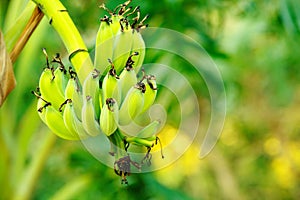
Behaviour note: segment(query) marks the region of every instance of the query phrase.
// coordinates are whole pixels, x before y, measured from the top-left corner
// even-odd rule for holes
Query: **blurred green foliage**
[[[300,117],[299,113],[300,93],[299,81],[300,77],[300,24],[299,1],[293,0],[243,0],[239,1],[203,0],[162,0],[158,2],[150,1],[134,0],[132,4],[141,6],[142,14],[150,13],[149,26],[173,29],[188,35],[201,44],[213,58],[222,74],[227,95],[227,117],[222,135],[216,147],[210,155],[202,160],[198,160],[199,148],[202,136],[199,137],[183,157],[167,168],[154,173],[142,174],[134,174],[129,177],[129,186],[120,185],[120,180],[112,170],[99,162],[89,154],[79,142],[73,142],[56,139],[41,122],[36,113],[36,100],[30,93],[37,85],[39,76],[45,63],[41,48],[46,47],[51,54],[58,52],[66,56],[66,51],[58,36],[45,18],[31,38],[15,64],[14,68],[18,84],[0,110],[0,184],[2,188],[0,199],[10,199],[14,196],[20,199],[104,199],[276,199],[297,199],[300,195]],[[100,18],[106,13],[97,7],[103,2],[94,0],[78,1],[62,0],[90,49],[92,49]],[[25,7],[26,1],[2,0],[0,6],[0,28],[5,33],[14,22]],[[206,127],[209,120],[209,97],[204,83],[200,87],[196,84],[201,110],[202,127]],[[149,51],[146,62],[154,62],[167,55]],[[171,65],[178,69],[183,62],[180,58],[172,57]],[[112,8],[124,1],[106,1],[107,7]],[[182,69],[182,73],[192,76],[193,72]],[[172,114],[172,104],[167,111]]]

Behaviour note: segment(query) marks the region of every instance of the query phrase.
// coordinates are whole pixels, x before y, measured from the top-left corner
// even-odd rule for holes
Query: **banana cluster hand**
[[[114,11],[110,11],[103,5],[102,7],[109,11],[110,15],[102,18],[96,39],[94,69],[89,74],[83,82],[78,81],[77,74],[72,68],[66,69],[58,53],[50,63],[45,48],[43,51],[46,57],[46,65],[40,77],[38,91],[33,92],[38,98],[37,108],[39,115],[42,120],[49,128],[54,133],[60,137],[69,140],[77,140],[95,136],[103,132],[114,145],[125,150],[125,154],[117,150],[113,152],[117,159],[115,172],[124,178],[129,172],[120,165],[121,160],[127,159],[127,151],[129,144],[133,144],[147,147],[149,149],[157,143],[157,137],[156,135],[160,125],[160,121],[153,121],[138,132],[128,134],[120,128],[129,124],[135,122],[138,117],[147,112],[155,100],[157,92],[157,88],[155,76],[151,75],[146,75],[144,69],[142,72],[143,76],[139,81],[137,75],[142,65],[145,55],[145,44],[139,31],[147,26],[143,24],[148,16],[140,20],[140,11],[139,7],[133,8],[127,7],[130,2],[130,0],[120,5]]]
[[[129,57],[131,58],[130,60],[135,63],[133,66],[136,73],[138,73],[141,67],[144,60],[145,54],[145,44],[143,39],[140,33],[140,30],[148,26],[143,24],[148,17],[148,14],[144,19],[140,20],[140,10],[138,6],[131,12],[131,8],[126,8],[130,2],[129,0],[123,4],[119,6],[119,12],[116,8],[114,11],[110,11],[103,5],[101,7],[109,11],[110,17],[106,16],[101,19],[101,23],[98,31],[96,39],[95,54],[95,59],[94,64],[95,68],[102,72],[106,74],[109,69],[109,64],[107,63],[107,59],[111,59],[114,64],[117,75],[119,75],[124,68]],[[132,57],[133,54],[139,55],[138,56]],[[135,17],[129,18],[134,15],[136,15]]]

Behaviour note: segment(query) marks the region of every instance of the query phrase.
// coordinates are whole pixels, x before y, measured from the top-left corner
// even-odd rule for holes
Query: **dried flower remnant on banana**
[[[141,68],[145,57],[145,44],[141,35],[140,30],[148,26],[143,24],[149,15],[140,20],[140,7],[134,8],[128,6],[131,1],[127,1],[112,11],[106,8],[104,4],[99,7],[106,9],[110,16],[104,16],[100,21],[100,26],[96,38],[94,68],[85,79],[82,83],[77,76],[79,72],[75,72],[72,67],[66,68],[58,54],[50,61],[47,53],[45,49],[42,50],[46,57],[46,65],[40,77],[38,89],[32,93],[38,98],[37,109],[40,117],[44,123],[48,126],[51,131],[60,137],[69,140],[77,140],[95,136],[103,132],[111,142],[111,150],[110,154],[115,157],[114,169],[116,174],[122,177],[122,183],[127,183],[126,177],[131,173],[130,167],[135,167],[140,169],[145,162],[151,164],[151,148],[161,142],[156,135],[160,126],[160,122],[156,120],[141,128],[139,132],[135,134],[126,132],[122,127],[129,125],[137,119],[141,115],[146,113],[154,102],[157,94],[157,87],[154,75],[146,75],[144,68],[142,71],[143,76],[138,80],[137,75]],[[128,149],[130,145],[136,145],[146,150],[144,158],[138,162],[131,159]]]

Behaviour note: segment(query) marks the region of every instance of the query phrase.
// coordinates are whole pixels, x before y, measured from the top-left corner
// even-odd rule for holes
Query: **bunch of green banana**
[[[127,173],[118,162],[128,155],[121,152],[127,151],[129,144],[144,146],[149,149],[157,143],[157,137],[156,135],[161,124],[159,121],[153,121],[143,128],[140,128],[138,132],[125,132],[121,127],[134,122],[141,115],[147,112],[155,100],[157,92],[157,88],[155,76],[151,75],[146,75],[145,70],[142,70],[143,76],[139,81],[137,75],[142,65],[145,54],[145,44],[141,35],[140,30],[146,27],[143,23],[147,17],[140,21],[140,11],[139,7],[133,8],[127,7],[131,0],[119,5],[114,11],[110,11],[103,5],[102,7],[109,11],[110,16],[106,16],[101,19],[100,27],[96,38],[94,68],[85,79],[84,81],[80,82],[75,71],[71,67],[67,70],[63,64],[58,53],[50,63],[45,48],[43,51],[46,56],[46,65],[40,77],[38,91],[33,92],[38,98],[37,108],[39,115],[42,120],[49,128],[54,133],[60,137],[69,140],[77,140],[95,136],[101,133],[105,134],[112,144],[124,151],[115,150],[117,172],[123,176]]]

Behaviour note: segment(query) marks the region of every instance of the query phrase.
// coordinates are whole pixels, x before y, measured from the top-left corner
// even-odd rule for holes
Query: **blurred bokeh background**
[[[178,31],[191,37],[203,46],[217,65],[223,77],[227,98],[227,115],[222,135],[213,151],[201,161],[198,156],[203,137],[199,136],[183,156],[168,167],[152,173],[130,175],[128,186],[121,185],[119,177],[115,175],[112,169],[105,166],[88,153],[80,142],[66,141],[55,137],[40,120],[36,111],[36,98],[29,92],[36,88],[40,74],[46,62],[41,50],[44,46],[50,55],[59,52],[64,55],[67,63],[67,53],[59,37],[49,24],[45,17],[28,42],[14,66],[17,82],[17,86],[0,109],[0,180],[1,190],[0,199],[220,199],[300,199],[300,117],[299,113],[300,97],[300,2],[296,0],[231,0],[165,0],[155,1],[134,0],[132,4],[141,6],[142,14],[150,13],[149,25],[155,27],[163,27]],[[89,0],[62,0],[83,37],[89,49],[93,48],[100,18],[106,13],[98,7],[103,1]],[[0,27],[4,35],[18,18],[26,6],[28,1],[20,0],[1,0],[0,9]],[[196,86],[201,112],[202,127],[207,127],[210,114],[209,104],[210,98],[204,83]],[[155,62],[166,55],[150,51],[147,55],[146,62]],[[169,65],[180,69],[182,60],[172,57]],[[176,123],[171,120],[164,132],[176,132]],[[122,0],[105,1],[107,7],[112,8],[123,2]],[[181,68],[183,74],[192,73]],[[168,107],[172,108],[172,101]]]

